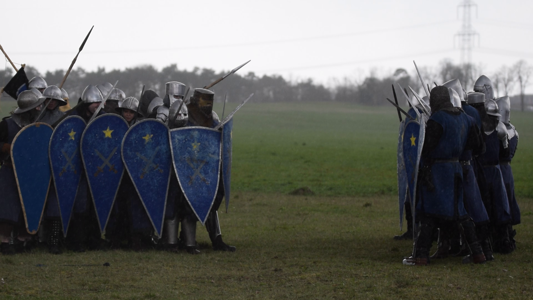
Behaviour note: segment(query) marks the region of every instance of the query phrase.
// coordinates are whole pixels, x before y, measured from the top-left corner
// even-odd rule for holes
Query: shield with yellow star
[[[188,202],[198,218],[200,222],[204,223],[214,202],[218,187],[220,174],[221,148],[221,132],[210,128],[200,127],[184,127],[170,130],[170,135],[172,155],[174,168],[181,188]]]
[[[128,123],[121,117],[114,114],[105,114],[96,118],[88,124],[82,136],[80,148],[87,178],[101,232],[105,234],[105,229],[122,177],[124,170],[124,165],[121,156],[121,146],[124,136],[128,129]]]
[[[122,158],[130,177],[151,221],[157,235],[161,236],[163,224],[172,164],[168,127],[163,123],[154,119],[148,119],[139,122],[132,126],[125,135],[122,145]]]
[[[411,119],[405,126],[402,139],[403,154],[408,192],[413,210],[415,207],[414,202],[416,198],[416,190],[420,160],[424,142],[425,124],[421,126],[419,122]]]
[[[49,144],[53,130],[51,126],[47,124],[38,122],[27,126],[23,128],[18,132],[13,141],[11,151],[11,155],[13,162],[13,167],[18,188],[27,230],[31,234],[35,234],[39,227],[42,217],[49,189],[51,177],[50,166],[50,162],[48,158]]]
[[[83,171],[83,165],[80,150],[81,137],[86,125],[85,121],[79,116],[71,116],[66,118],[57,125],[50,140],[49,151],[49,155],[53,180],[57,195],[57,200],[59,204],[64,236],[66,236],[78,188]]]

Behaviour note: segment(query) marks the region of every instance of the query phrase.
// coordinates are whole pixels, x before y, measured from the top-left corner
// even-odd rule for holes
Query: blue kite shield
[[[202,127],[184,127],[170,130],[173,162],[177,177],[183,192],[186,198],[199,220],[204,224],[215,199],[218,187],[220,173],[221,143],[221,134],[218,130]]]
[[[49,148],[49,155],[53,179],[59,204],[64,236],[66,236],[78,188],[83,170],[82,160],[80,152],[80,147],[81,137],[86,125],[85,121],[79,116],[71,116],[66,118],[57,125],[51,137]]]
[[[229,204],[230,195],[231,177],[232,155],[232,139],[233,119],[231,119],[226,123],[224,125],[222,131],[222,176],[225,194],[225,198],[226,212],[227,212]]]
[[[404,209],[407,193],[407,177],[405,168],[405,164],[403,154],[403,137],[405,126],[407,120],[403,120],[400,124],[399,129],[399,133],[397,151],[397,167],[398,187],[398,191],[400,226],[400,230],[402,230],[403,224],[403,215]]]
[[[169,186],[172,162],[168,127],[163,123],[154,119],[148,119],[137,123],[129,129],[124,138],[122,145],[122,155],[123,161],[139,196],[146,210],[154,228],[158,236],[161,236],[164,218],[167,197],[167,193]]]
[[[406,125],[404,131],[402,140],[403,150],[403,154],[407,179],[408,193],[410,198],[411,206],[413,213],[413,219],[415,216],[414,212],[417,186],[418,174],[425,133],[425,123],[421,126],[418,121],[410,120]]]
[[[124,136],[128,128],[127,122],[120,116],[113,114],[105,114],[96,118],[88,124],[81,138],[81,152],[86,174],[94,204],[100,228],[102,234],[105,233],[105,228],[123,175],[124,167],[121,156],[121,144]]]
[[[51,178],[50,165],[48,157],[49,143],[53,130],[51,126],[47,124],[38,122],[29,125],[21,129],[15,137],[12,144],[11,154],[13,162],[13,166],[28,233],[35,234],[39,228],[43,213],[48,193]]]

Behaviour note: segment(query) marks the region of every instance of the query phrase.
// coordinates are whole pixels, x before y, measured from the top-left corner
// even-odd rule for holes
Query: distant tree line
[[[254,92],[253,102],[307,102],[328,101],[349,102],[367,105],[389,105],[384,98],[392,96],[391,85],[406,87],[410,86],[421,95],[425,95],[417,74],[414,68],[408,71],[400,68],[385,76],[379,76],[373,71],[360,80],[351,78],[335,79],[330,87],[315,83],[310,79],[291,82],[278,75],[268,75],[258,76],[251,72],[244,74],[240,70],[212,88],[216,94],[216,101],[222,101],[227,94],[229,102],[239,102]],[[78,99],[84,88],[90,84],[114,83],[119,80],[117,87],[123,90],[127,96],[139,97],[143,86],[147,89],[152,89],[162,97],[165,91],[165,83],[174,80],[179,81],[193,88],[206,86],[224,75],[229,71],[216,72],[210,69],[198,68],[189,71],[180,69],[176,64],[172,64],[159,71],[152,66],[147,65],[124,69],[107,71],[101,67],[91,72],[78,67],[72,71],[64,86],[69,93],[71,99]],[[533,68],[522,59],[510,67],[503,66],[492,74],[486,74],[492,81],[497,97],[517,93],[520,97],[520,107],[523,111],[527,102],[531,101],[525,94]],[[455,78],[459,79],[467,92],[472,91],[474,82],[483,72],[481,67],[469,64],[457,65],[446,59],[442,61],[435,67],[420,67],[420,73],[425,83],[431,87]],[[44,77],[48,84],[60,84],[66,70],[49,71],[42,75],[35,68],[25,67],[28,78],[39,75]],[[4,86],[15,73],[12,69],[0,70],[0,86]],[[5,93],[3,97],[10,98]]]

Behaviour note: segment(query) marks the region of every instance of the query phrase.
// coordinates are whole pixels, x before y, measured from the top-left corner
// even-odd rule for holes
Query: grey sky
[[[454,46],[454,36],[461,28],[461,14],[458,10],[459,0],[447,1],[408,0],[400,1],[244,1],[240,0],[218,1],[100,1],[63,1],[59,0],[33,1],[3,1],[0,37],[0,43],[14,62],[28,64],[42,71],[68,68],[87,32],[94,25],[92,34],[75,66],[91,70],[101,67],[111,70],[150,64],[159,69],[175,62],[179,68],[190,70],[194,67],[209,68],[219,71],[228,70],[248,60],[253,60],[240,73],[254,72],[258,75],[277,74],[293,80],[309,78],[324,84],[332,83],[331,78],[360,78],[367,75],[372,68],[380,75],[387,75],[398,67],[413,70],[412,59],[420,66],[435,66],[446,57],[459,64],[460,48]],[[503,1],[478,1],[472,17],[473,29],[479,33],[480,43],[472,52],[473,62],[482,65],[485,73],[489,74],[503,65],[510,65],[523,58],[533,65],[533,39],[529,38],[533,30],[533,21],[530,16],[533,6],[533,1],[513,0]],[[0,68],[11,68],[6,61]]]

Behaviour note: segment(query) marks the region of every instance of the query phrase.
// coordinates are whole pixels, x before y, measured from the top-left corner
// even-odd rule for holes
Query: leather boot
[[[443,230],[439,230],[438,248],[436,252],[429,258],[434,259],[443,259],[449,257],[450,249],[450,243],[445,233],[443,233]]]
[[[234,252],[236,251],[236,247],[228,245],[222,241],[220,226],[218,216],[218,212],[214,211],[209,214],[208,218],[205,223],[206,228],[209,234],[209,236],[212,242],[213,250],[216,251],[221,251]]]
[[[475,231],[474,224],[470,219],[461,223],[460,226],[466,242],[466,244],[471,253],[463,258],[463,263],[469,263],[474,262],[472,263],[479,264],[487,262],[482,249],[482,248],[477,238]]]

